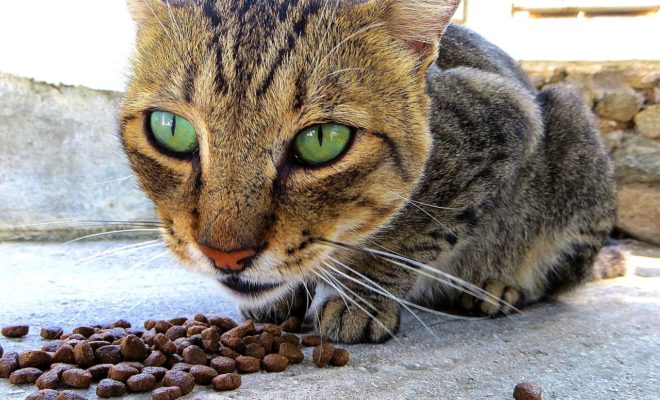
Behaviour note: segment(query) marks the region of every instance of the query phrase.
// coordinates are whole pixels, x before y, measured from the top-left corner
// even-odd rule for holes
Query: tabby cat
[[[590,276],[594,259],[614,225],[616,215],[612,168],[595,130],[590,113],[576,96],[560,86],[537,92],[514,61],[502,51],[468,29],[448,24],[460,0],[127,0],[138,27],[136,48],[129,85],[120,111],[121,133],[125,150],[145,192],[155,203],[166,245],[185,265],[214,277],[228,294],[237,300],[244,316],[276,323],[291,315],[303,316],[314,308],[320,333],[336,342],[382,342],[398,331],[402,310],[426,307],[490,316],[505,313],[576,285]]]

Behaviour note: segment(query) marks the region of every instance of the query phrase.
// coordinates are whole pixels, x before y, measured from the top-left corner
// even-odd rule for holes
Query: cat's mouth
[[[229,276],[217,278],[222,285],[239,294],[244,295],[259,295],[277,288],[283,285],[283,283],[257,283],[245,280],[236,275],[231,275]]]

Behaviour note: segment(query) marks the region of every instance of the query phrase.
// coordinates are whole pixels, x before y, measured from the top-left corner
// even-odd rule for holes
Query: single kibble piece
[[[194,365],[184,362],[179,362],[181,363],[174,364],[170,370],[177,371],[189,372],[193,366]]]
[[[91,367],[86,370],[92,375],[92,377],[93,381],[97,382],[108,377],[109,372],[110,368],[114,365],[110,364],[99,364]]]
[[[206,351],[212,353],[217,353],[219,349],[220,341],[220,335],[219,331],[217,327],[213,326],[214,327],[204,329],[201,333],[201,335],[203,342],[203,346]]]
[[[260,359],[264,358],[266,354],[264,347],[261,343],[250,343],[252,344],[247,344],[245,348],[244,355]]]
[[[273,345],[273,341],[274,337],[271,333],[265,332],[263,332],[259,337],[260,342],[264,348],[266,352],[266,353],[270,353],[272,351]]]
[[[52,358],[53,363],[58,363],[75,364],[74,348],[66,344],[62,344],[55,352]]]
[[[234,390],[238,389],[241,385],[241,376],[235,373],[230,373],[226,374],[219,375],[212,380],[212,384],[215,389],[219,391],[227,391]]]
[[[121,345],[110,345],[108,346],[104,346],[96,350],[95,353],[97,360],[102,363],[117,364],[123,361],[121,350]]]
[[[41,350],[48,352],[52,352],[53,353],[57,351],[63,344],[62,342],[58,340],[54,340],[46,343],[42,346]]]
[[[224,334],[221,337],[221,343],[225,346],[229,348],[238,352],[242,352],[244,349],[244,344],[242,338],[236,336]]]
[[[89,388],[92,382],[92,375],[88,371],[80,369],[70,369],[62,373],[61,379],[64,384],[70,387],[78,389],[85,389]]]
[[[88,342],[83,341],[77,344],[73,349],[75,358],[76,364],[82,368],[87,368],[95,364],[95,357],[94,352],[91,346]]]
[[[87,338],[81,334],[70,334],[67,339],[70,340],[87,340]]]
[[[297,364],[302,362],[304,358],[304,354],[303,353],[298,346],[295,345],[288,342],[285,342],[280,345],[278,353],[283,356],[287,358],[291,364]]]
[[[166,337],[172,341],[173,341],[179,338],[182,338],[187,336],[187,330],[185,327],[181,326],[171,326],[166,332]]]
[[[103,347],[109,345],[111,345],[111,343],[107,341],[99,340],[91,341],[93,340],[88,340],[88,342],[93,351],[96,351],[98,348]]]
[[[76,366],[72,364],[61,363],[57,363],[51,365],[49,372],[55,372],[59,374],[61,377],[61,375],[64,371],[76,368]]]
[[[29,332],[29,325],[15,325],[13,326],[7,326],[2,328],[0,332],[4,336],[10,338],[18,338],[26,336]]]
[[[230,373],[234,372],[236,368],[236,361],[228,357],[220,356],[212,359],[210,364],[212,368],[216,370],[219,374],[223,374]]]
[[[208,324],[208,319],[205,315],[201,314],[196,314],[193,319],[196,321]]]
[[[129,361],[137,361],[142,362],[148,355],[148,350],[142,341],[137,336],[133,335],[127,335],[121,343],[121,354],[124,360]]]
[[[243,323],[237,326],[222,334],[223,337],[228,336],[234,336],[240,338],[242,338],[248,335],[252,335],[256,333],[256,329],[253,320],[248,320]]]
[[[126,320],[120,319],[110,324],[109,327],[111,329],[119,327],[121,328],[128,329],[132,327],[132,324]]]
[[[127,380],[126,385],[129,391],[136,393],[145,392],[153,390],[156,386],[157,381],[153,375],[149,374],[144,374],[143,373],[132,376]]]
[[[301,330],[302,325],[302,321],[301,319],[294,316],[291,316],[281,324],[280,325],[280,329],[281,327],[282,331],[293,333],[299,333]]]
[[[515,385],[513,396],[515,400],[542,400],[542,392],[541,388],[538,384],[531,382],[523,382]]]
[[[281,336],[282,332],[282,329],[277,325],[269,323],[265,323],[267,324],[263,324],[262,329],[263,333],[268,333],[274,336]]]
[[[188,337],[200,334],[206,329],[209,329],[204,326],[195,325],[188,328],[186,334]]]
[[[0,360],[0,378],[9,378],[10,375],[19,368],[18,363],[18,353],[14,352],[7,352]]]
[[[349,353],[346,349],[336,348],[334,352],[330,361],[331,365],[340,367],[348,364],[350,358]]]
[[[70,391],[64,391],[59,393],[56,399],[57,400],[86,400],[86,397],[83,396],[77,393]]]
[[[240,356],[240,353],[228,347],[223,347],[220,351],[220,355],[228,358],[235,359],[239,356]]]
[[[207,359],[206,354],[200,347],[193,345],[186,347],[183,351],[183,357],[186,362],[193,365],[207,365]]]
[[[169,320],[168,321],[171,325],[180,326],[184,324],[188,319],[185,317],[177,317]]]
[[[108,378],[123,382],[126,382],[130,377],[139,373],[137,369],[127,365],[123,364],[117,364],[110,368],[108,374]]]
[[[58,392],[57,390],[49,389],[43,389],[31,394],[26,397],[25,400],[57,400]]]
[[[173,386],[175,387],[164,387],[157,389],[152,392],[152,400],[176,400],[182,396],[182,392],[179,387]]]
[[[117,365],[126,365],[135,369],[139,372],[140,372],[144,369],[144,365],[142,363],[135,361],[124,361]]]
[[[103,398],[121,397],[125,395],[126,391],[126,387],[124,383],[115,380],[109,379],[103,379],[96,388],[96,393],[98,397]]]
[[[63,328],[56,326],[50,326],[48,327],[42,327],[40,333],[41,337],[47,340],[52,340],[59,339],[61,335],[62,337],[63,332]]]
[[[320,336],[316,335],[310,335],[302,338],[302,345],[306,347],[315,347],[321,344],[322,342]]]
[[[239,356],[236,360],[237,368],[239,372],[246,373],[251,373],[258,372],[260,368],[261,363],[259,359],[253,357],[245,356]]]
[[[206,366],[200,365],[196,365],[191,368],[190,373],[194,378],[196,384],[203,385],[208,385],[211,383],[212,379],[216,377],[218,373],[214,368]]]
[[[280,372],[285,371],[289,364],[288,358],[282,355],[278,354],[269,354],[264,357],[262,362],[265,370],[268,372]]]
[[[313,361],[316,366],[320,368],[326,367],[329,363],[332,358],[333,354],[335,350],[331,344],[327,343],[322,344],[314,348],[312,358],[313,356]]]
[[[95,333],[95,328],[88,326],[80,326],[82,327],[77,327],[72,330],[72,334],[77,334],[81,335],[85,338],[88,338]]]
[[[182,395],[186,395],[190,393],[194,388],[195,384],[194,377],[189,373],[181,371],[168,371],[163,379],[163,386],[167,387],[174,386],[181,387]]]
[[[281,336],[281,339],[285,342],[287,342],[295,345],[296,346],[300,346],[301,342],[300,338],[296,335],[294,334],[286,333]]]
[[[41,369],[47,369],[52,363],[52,356],[48,353],[44,351],[38,350],[36,351],[27,351],[19,354],[18,361],[20,368],[24,368],[33,367]]]
[[[160,382],[163,378],[165,374],[168,370],[166,368],[162,367],[145,367],[142,371],[141,373],[145,374],[149,374],[153,375],[156,379],[157,382]]]
[[[16,370],[12,372],[9,378],[10,383],[15,385],[26,384],[32,384],[36,382],[38,378],[42,375],[42,371],[36,368],[30,367]]]
[[[150,355],[145,359],[144,364],[146,366],[158,367],[162,366],[166,363],[167,359],[166,355],[160,351],[156,350],[157,351],[152,351]]]
[[[166,334],[158,333],[154,338],[154,344],[156,348],[165,354],[169,355],[177,352],[177,347],[174,342],[167,338]]]
[[[154,320],[146,320],[143,325],[146,330],[150,330],[153,329],[158,321]]]
[[[36,380],[35,385],[40,389],[55,389],[59,386],[60,382],[59,373],[56,371],[49,371],[44,373]]]

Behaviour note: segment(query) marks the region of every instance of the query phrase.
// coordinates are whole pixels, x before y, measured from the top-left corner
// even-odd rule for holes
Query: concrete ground
[[[660,267],[658,250],[635,247],[628,276],[590,284],[554,302],[533,306],[521,314],[494,320],[454,321],[424,313],[420,316],[429,327],[430,332],[411,317],[404,318],[398,340],[381,345],[350,345],[351,361],[347,367],[318,369],[311,363],[309,350],[305,361],[279,374],[258,373],[244,376],[242,387],[238,391],[220,394],[200,386],[185,399],[264,398],[291,399],[510,399],[516,382],[531,380],[542,385],[545,399],[659,399],[660,388],[660,278],[654,277]],[[124,318],[136,325],[149,318],[165,318],[203,313],[221,313],[237,317],[233,305],[221,297],[213,282],[188,272],[176,265],[159,245],[131,252],[128,248],[111,255],[109,251],[136,243],[111,241],[73,244],[41,243],[0,243],[0,326],[22,322],[33,327],[27,338],[14,341],[0,336],[0,343],[7,352],[40,347],[39,327],[46,324],[57,324],[66,328]],[[34,390],[34,386],[12,386],[0,379],[0,400],[22,399]],[[149,399],[149,395],[132,395],[125,399]],[[86,395],[91,399],[95,398],[93,387]]]

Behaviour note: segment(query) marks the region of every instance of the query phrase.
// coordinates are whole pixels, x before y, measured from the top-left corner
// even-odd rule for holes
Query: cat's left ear
[[[155,19],[161,9],[165,7],[180,7],[185,5],[188,3],[193,2],[193,0],[126,0],[128,9],[134,21],[140,26],[151,20]]]
[[[386,27],[396,39],[400,40],[415,55],[419,57],[421,69],[425,70],[437,57],[438,44],[459,5],[461,0],[377,0],[384,9],[384,16]]]

